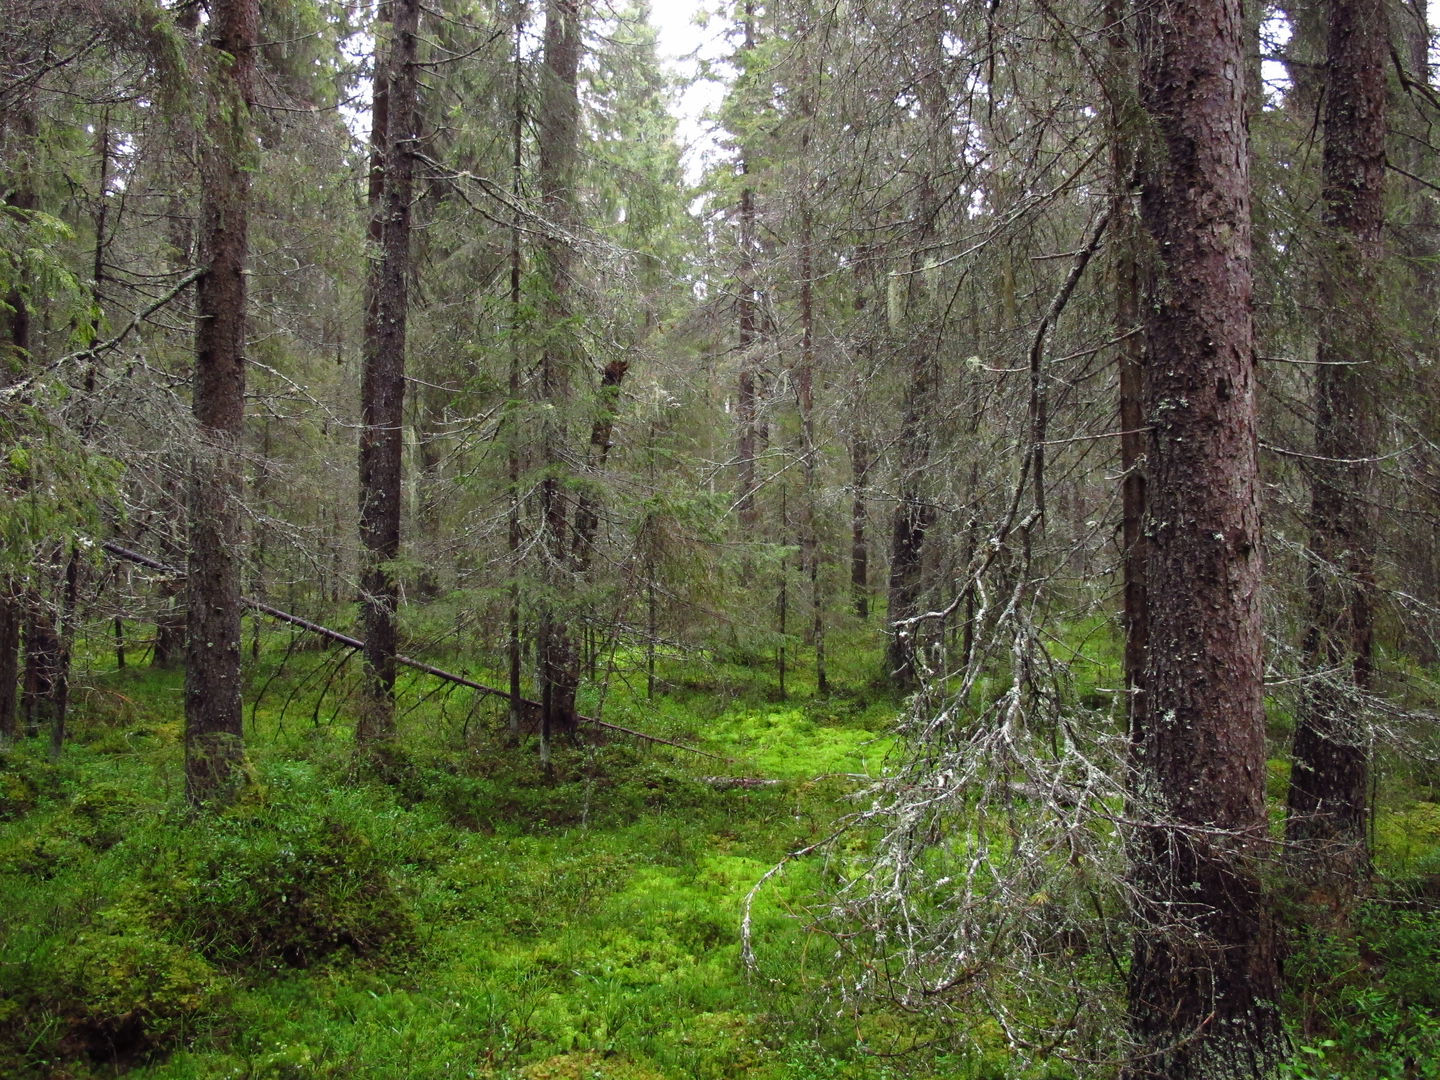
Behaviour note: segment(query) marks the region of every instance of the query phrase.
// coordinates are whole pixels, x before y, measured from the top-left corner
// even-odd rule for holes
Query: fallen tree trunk
[[[353,649],[364,650],[364,641],[254,599],[241,596],[242,606]],[[510,700],[510,693],[402,655],[396,654],[396,663],[454,684],[466,687],[485,695]],[[698,755],[724,761],[729,759],[691,746],[583,715],[576,715],[580,723],[673,747]],[[181,576],[182,572],[159,561],[109,541],[102,541],[100,547],[110,555],[171,576]],[[527,710],[539,715],[541,703],[521,697],[520,702]]]

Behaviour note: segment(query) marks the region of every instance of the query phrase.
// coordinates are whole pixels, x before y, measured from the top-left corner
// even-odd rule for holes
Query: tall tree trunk
[[[1135,750],[1132,813],[1142,816],[1132,839],[1136,932],[1128,987],[1130,1027],[1137,1051],[1123,1072],[1131,1080],[1202,1080],[1271,1077],[1282,1050],[1275,929],[1258,866],[1268,834],[1262,688],[1261,560],[1250,258],[1250,205],[1244,95],[1243,19],[1240,0],[1197,0],[1187,5],[1141,6],[1136,16],[1141,102],[1152,132],[1141,163],[1141,213],[1155,256],[1153,289],[1145,319],[1147,353],[1149,644],[1143,676],[1145,703]]]
[[[20,705],[26,733],[33,736],[43,727],[53,728],[57,721],[57,694],[61,681],[62,656],[61,641],[56,627],[59,604],[45,594],[56,577],[52,551],[34,551],[28,585],[18,590],[13,616],[20,622],[24,661],[19,677]],[[22,163],[15,187],[4,194],[6,208],[27,215],[37,208],[38,200],[31,173],[39,129],[34,103],[27,94],[7,116],[6,147]],[[31,371],[34,328],[30,300],[18,282],[8,297],[8,363],[17,372]],[[20,487],[27,488],[31,479],[22,473]]]
[[[1372,685],[1373,656],[1378,434],[1374,372],[1380,360],[1370,319],[1379,304],[1378,271],[1383,235],[1389,46],[1386,0],[1329,0],[1329,56],[1324,111],[1324,223],[1328,241],[1319,283],[1320,337],[1316,356],[1315,459],[1311,464],[1309,617],[1304,649],[1312,672],[1297,716],[1286,833],[1293,865],[1305,876],[1317,877],[1335,900],[1359,888],[1369,863],[1366,838],[1368,750],[1362,698]]]
[[[737,310],[739,370],[737,392],[737,510],[742,528],[752,529],[760,518],[755,496],[757,484],[757,456],[759,452],[757,367],[760,341],[756,275],[756,191],[749,179],[750,163],[746,148],[741,145],[739,169],[743,178],[739,206],[739,257]],[[756,43],[754,7],[752,0],[746,0],[742,8],[743,58],[752,54]]]
[[[819,450],[815,436],[814,403],[815,362],[815,261],[813,168],[811,146],[819,86],[812,51],[814,47],[811,16],[807,13],[801,15],[798,31],[802,53],[799,108],[803,123],[800,146],[802,177],[800,220],[800,317],[801,325],[800,364],[796,382],[804,469],[804,498],[800,519],[799,541],[801,566],[808,579],[811,611],[808,635],[815,651],[816,691],[821,697],[829,693],[826,653],[823,583],[819,537]]]
[[[243,483],[240,452],[243,435],[249,191],[254,152],[249,121],[250,104],[253,99],[259,12],[257,0],[217,0],[212,4],[207,68],[210,145],[202,156],[201,263],[205,270],[196,288],[197,330],[193,401],[197,443],[191,462],[189,493],[188,639],[185,690],[186,795],[193,805],[230,799],[243,778],[243,740],[241,698],[241,506]]]
[[[539,667],[542,709],[542,754],[547,754],[551,737],[573,732],[577,725],[575,700],[579,679],[579,656],[562,606],[570,584],[567,499],[561,474],[565,469],[568,433],[565,421],[572,397],[573,351],[571,330],[574,248],[569,234],[575,223],[575,186],[579,129],[578,73],[581,50],[579,0],[547,0],[544,40],[544,106],[538,122],[539,186],[549,226],[539,246],[548,289],[542,303],[545,338],[540,367],[540,394],[546,406],[542,451],[543,478],[540,485],[543,549],[547,559],[545,608],[540,618]]]
[[[510,351],[508,380],[507,475],[509,490],[507,539],[511,580],[509,596],[507,653],[509,701],[509,726],[512,737],[518,741],[522,724],[522,624],[520,570],[523,540],[521,516],[522,492],[521,488],[522,466],[520,429],[523,299],[522,205],[524,153],[524,76],[523,53],[526,8],[519,5],[514,33],[513,76],[513,111],[511,119],[511,193],[514,206],[509,238]]]
[[[23,628],[27,622],[28,606],[23,574],[7,574],[0,578],[0,739],[11,739],[19,733],[21,678],[20,652]],[[0,385],[9,385],[29,369],[31,361],[31,326],[29,304],[19,286],[11,289],[0,312],[4,325],[3,351],[0,355]],[[37,130],[33,107],[26,97],[0,115],[0,147],[17,161],[29,160],[30,147],[13,145],[15,140],[33,141]],[[35,208],[35,195],[28,180],[21,175],[14,189],[3,193],[6,208],[24,212]]]
[[[895,443],[899,462],[898,501],[893,514],[888,593],[888,620],[891,630],[886,653],[886,675],[895,687],[908,690],[918,686],[917,645],[912,628],[903,624],[919,613],[925,586],[925,549],[927,536],[936,519],[935,507],[925,495],[926,480],[935,441],[934,424],[939,391],[938,342],[932,326],[932,298],[925,293],[923,269],[928,246],[935,234],[939,205],[930,166],[920,174],[916,201],[916,229],[907,282],[906,314],[911,330],[910,351],[911,361],[902,422]],[[948,107],[941,76],[943,70],[944,26],[941,9],[936,6],[928,17],[927,33],[932,59],[920,80],[920,99],[931,151],[937,158],[948,157]]]
[[[381,13],[390,26],[375,84],[372,130],[370,190],[372,261],[369,269],[361,393],[362,417],[359,452],[359,529],[362,551],[361,583],[364,647],[361,706],[356,729],[357,744],[373,751],[394,738],[398,584],[393,564],[400,554],[406,330],[410,265],[410,219],[418,119],[418,68],[416,64],[420,0],[390,0]]]

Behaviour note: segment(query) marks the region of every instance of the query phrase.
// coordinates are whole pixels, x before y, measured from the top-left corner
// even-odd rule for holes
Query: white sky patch
[[[728,55],[732,48],[724,39],[726,24],[723,19],[711,18],[708,26],[701,26],[697,19],[702,6],[701,0],[655,0],[650,19],[658,32],[661,60],[688,85],[677,95],[674,107],[678,121],[678,135],[685,148],[683,163],[687,181],[697,183],[706,168],[723,157],[714,124],[704,119],[707,112],[718,107],[726,90],[720,82],[708,80],[694,81],[703,60],[718,60]]]

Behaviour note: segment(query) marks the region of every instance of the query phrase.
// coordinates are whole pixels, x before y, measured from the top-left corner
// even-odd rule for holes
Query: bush
[[[44,798],[56,796],[61,788],[58,770],[39,756],[19,747],[0,747],[0,821],[16,820],[32,812]]]
[[[191,1027],[213,1009],[221,984],[213,968],[194,952],[161,939],[139,921],[132,925],[119,924],[113,915],[96,928],[82,932],[60,958],[48,995],[51,1011],[63,1021],[62,1047],[97,1061],[128,1065],[181,1042]]]
[[[376,957],[413,939],[415,926],[407,904],[396,888],[387,860],[360,831],[337,816],[282,813],[276,816],[218,818],[209,824],[210,834],[196,866],[165,900],[165,914],[211,961],[229,968],[305,968],[334,953],[345,951],[359,957]]]

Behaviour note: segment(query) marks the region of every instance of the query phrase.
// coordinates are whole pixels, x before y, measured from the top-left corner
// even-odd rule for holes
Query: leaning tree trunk
[[[1262,687],[1261,556],[1250,256],[1250,205],[1244,93],[1243,19],[1240,0],[1196,0],[1186,5],[1142,6],[1137,15],[1140,103],[1150,121],[1140,174],[1142,220],[1155,254],[1153,290],[1146,308],[1149,641],[1143,678],[1145,700],[1136,740],[1132,800],[1135,939],[1128,987],[1130,1028],[1136,1051],[1123,1073],[1132,1080],[1203,1080],[1269,1077],[1280,1056],[1279,982],[1274,926],[1258,866],[1268,834]]]
[[[246,322],[249,187],[254,155],[249,116],[254,89],[259,0],[214,0],[208,56],[209,145],[202,157],[200,260],[204,270],[196,289],[197,335],[192,409],[198,426],[189,482],[188,642],[185,687],[186,796],[193,805],[230,799],[244,776],[241,695],[241,498],[244,484],[240,453],[244,426],[244,358]]]
[[[372,260],[368,277],[361,394],[362,416],[359,453],[359,530],[362,552],[361,586],[364,641],[362,697],[356,731],[357,745],[374,750],[395,736],[396,614],[399,593],[394,564],[400,553],[406,329],[410,254],[410,211],[418,121],[418,71],[416,63],[420,0],[391,0],[383,11],[390,29],[374,88],[370,190]]]
[[[1359,887],[1368,866],[1366,830],[1368,753],[1362,698],[1372,683],[1378,432],[1373,374],[1378,358],[1368,319],[1379,301],[1377,270],[1383,236],[1388,48],[1388,13],[1384,0],[1331,0],[1329,7],[1329,56],[1324,114],[1324,225],[1330,244],[1321,270],[1319,308],[1322,314],[1316,367],[1315,458],[1311,465],[1309,616],[1304,652],[1315,676],[1307,684],[1297,718],[1286,831],[1292,866],[1336,901]]]

